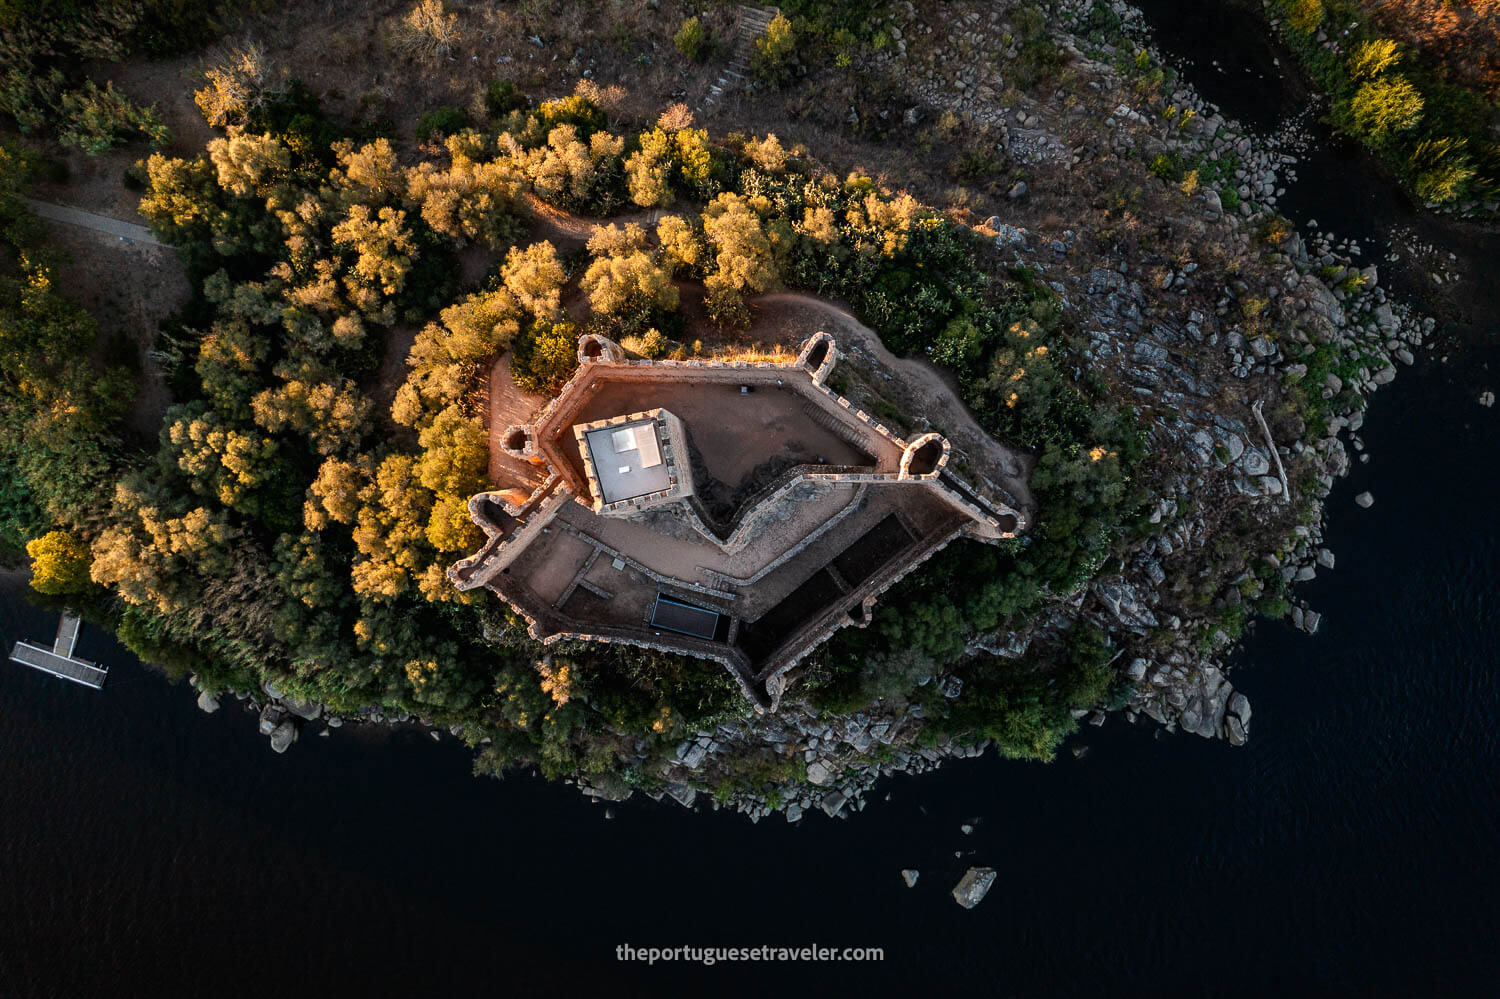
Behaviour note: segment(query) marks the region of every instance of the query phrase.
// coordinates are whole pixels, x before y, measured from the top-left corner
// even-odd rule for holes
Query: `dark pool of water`
[[[1473,401],[1494,379],[1500,349],[1475,336],[1452,346],[1450,363],[1425,362],[1375,399],[1364,432],[1375,456],[1334,492],[1328,538],[1339,565],[1303,591],[1328,618],[1315,639],[1267,624],[1247,642],[1233,677],[1254,703],[1253,742],[1243,750],[1115,721],[1080,735],[1089,755],[1044,766],[983,758],[888,784],[889,795],[846,823],[811,816],[798,827],[631,802],[612,821],[570,789],[521,776],[500,783],[470,779],[465,750],[418,735],[309,737],[278,758],[239,710],[200,715],[189,692],[147,674],[103,634],[86,632],[80,653],[113,664],[110,686],[98,694],[9,665],[0,666],[0,996],[344,993],[356,988],[440,995],[566,994],[804,994],[815,987],[878,994],[1269,994],[1492,993],[1500,877],[1500,758],[1493,721],[1500,706],[1500,541],[1496,499],[1500,414]],[[886,948],[880,965],[640,968],[615,962],[618,944],[867,945]],[[8,594],[0,602],[0,639],[49,636],[56,621]],[[1000,880],[981,907],[965,913],[946,894],[969,863],[996,866]],[[1325,188],[1319,212],[1345,211],[1338,188]],[[915,890],[900,884],[901,867],[923,871]],[[1370,488],[1374,508],[1356,509],[1351,496]]]

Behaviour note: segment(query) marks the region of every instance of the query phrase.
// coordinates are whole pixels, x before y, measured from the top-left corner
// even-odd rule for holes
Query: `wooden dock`
[[[26,641],[18,641],[14,646],[9,657],[12,661],[97,690],[103,688],[108,672],[107,668],[76,657],[74,653],[81,628],[81,621],[77,616],[65,613],[62,617],[52,649]]]

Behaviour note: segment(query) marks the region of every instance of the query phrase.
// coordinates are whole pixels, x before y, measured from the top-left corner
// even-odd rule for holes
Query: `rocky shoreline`
[[[1294,173],[1293,137],[1252,137],[1181,81],[1166,85],[1165,114],[1140,98],[1140,86],[1161,68],[1140,12],[1120,2],[1108,5],[1113,28],[1100,36],[1096,4],[1066,0],[1054,14],[1047,36],[1069,58],[1070,91],[1023,93],[1006,76],[1023,51],[1014,25],[987,6],[954,4],[943,24],[924,23],[908,3],[876,68],[912,98],[905,126],[948,111],[988,129],[1003,156],[1028,172],[1007,194],[1015,212],[990,217],[976,228],[993,242],[996,266],[1025,267],[1055,289],[1088,345],[1082,353],[1122,398],[1140,401],[1150,457],[1150,528],[1117,565],[1103,566],[1088,586],[1053,598],[1022,630],[976,636],[969,654],[1015,658],[1084,620],[1105,632],[1114,663],[1134,690],[1116,709],[1125,717],[1241,745],[1250,737],[1252,705],[1228,678],[1239,628],[1253,608],[1275,607],[1309,635],[1318,632],[1321,614],[1282,591],[1335,566],[1322,541],[1323,501],[1364,449],[1359,436],[1364,400],[1410,362],[1433,326],[1387,295],[1374,265],[1358,266],[1359,247],[1315,232],[1298,236],[1274,212]],[[582,793],[603,801],[623,800],[637,791],[692,808],[703,798],[757,820],[780,811],[792,823],[814,809],[839,818],[860,811],[883,777],[931,770],[947,759],[979,756],[989,746],[929,737],[921,704],[883,703],[862,712],[831,717],[789,695],[778,714],[731,719],[681,741],[663,761],[641,739],[635,744],[637,779],[579,778]],[[1101,257],[1078,245],[1084,220],[1064,214],[1057,193],[1098,172],[1142,178],[1141,165],[1197,163],[1191,179],[1153,168],[1138,185],[1174,244],[1213,248],[1211,267],[1163,250]],[[275,751],[284,752],[308,725],[419,723],[371,710],[343,719],[269,689],[248,700]],[[796,776],[771,787],[713,793],[741,760],[796,760]],[[1229,522],[1255,525],[1230,558],[1212,549]],[[1293,390],[1315,400],[1322,420],[1305,423],[1285,411]],[[950,699],[963,689],[961,670],[924,680]],[[1103,725],[1110,711],[1077,712],[1080,721]],[[213,711],[218,704],[205,693],[199,707]]]
[[[946,43],[925,63],[906,64],[911,91],[928,104],[907,113],[913,122],[936,108],[955,107],[996,127],[1010,154],[1067,171],[1085,169],[1101,155],[1145,159],[1165,154],[1236,163],[1223,177],[1235,203],[1207,185],[1190,200],[1201,224],[1225,229],[1243,254],[1259,253],[1275,278],[1264,293],[1297,322],[1284,337],[1248,336],[1234,319],[1248,286],[1211,289],[1212,303],[1171,318],[1152,314],[1163,299],[1203,294],[1192,264],[1143,282],[1144,269],[1123,261],[1107,266],[1080,266],[1072,258],[1072,232],[1038,232],[994,216],[986,222],[998,249],[1047,278],[1062,295],[1091,341],[1091,360],[1108,364],[1127,389],[1144,397],[1167,393],[1177,402],[1178,418],[1149,425],[1152,451],[1177,451],[1188,458],[1176,473],[1153,484],[1158,498],[1149,520],[1165,528],[1138,546],[1119,572],[1055,602],[1024,631],[978,636],[971,653],[1019,657],[1039,638],[1060,634],[1080,618],[1104,627],[1136,692],[1119,710],[1128,721],[1149,718],[1164,727],[1242,745],[1249,737],[1253,708],[1228,679],[1235,637],[1213,629],[1207,649],[1194,637],[1210,617],[1190,618],[1173,607],[1164,563],[1193,564],[1203,558],[1214,532],[1189,510],[1237,501],[1268,522],[1288,527],[1254,556],[1289,586],[1334,568],[1335,555],[1322,545],[1323,501],[1364,445],[1358,436],[1365,397],[1392,380],[1435,326],[1385,294],[1375,265],[1358,266],[1359,246],[1322,235],[1290,235],[1274,249],[1256,243],[1297,162],[1284,143],[1251,136],[1180,82],[1166,102],[1179,111],[1174,119],[1146,116],[1122,101],[1101,113],[1030,100],[1000,107],[1001,82],[970,73],[954,54],[964,46],[1016,56],[1001,44],[1009,28],[999,15],[975,9],[952,18]],[[801,745],[807,782],[778,795],[736,793],[727,802],[712,796],[712,807],[732,807],[756,821],[779,810],[792,822],[814,809],[839,818],[860,810],[884,776],[933,770],[946,759],[979,756],[989,744],[959,745],[944,736],[924,745],[922,706],[829,718],[789,703],[777,717],[727,724],[684,741],[659,775],[667,784],[649,795],[691,807],[714,780],[716,760]],[[1306,359],[1322,346],[1359,361],[1349,379],[1329,371],[1314,390],[1331,412],[1321,433],[1273,442],[1258,402],[1228,416],[1215,403],[1228,391],[1249,399],[1271,386],[1300,382],[1310,374]],[[1110,6],[1125,31],[1112,42],[1091,45],[1071,35],[1057,39],[1105,93],[1122,82],[1109,58],[1143,51],[1157,64],[1140,11],[1119,2]],[[1228,580],[1217,611],[1253,600],[1265,584],[1243,570]],[[901,70],[911,39],[939,30],[914,22],[897,30],[891,69]],[[1322,614],[1293,597],[1285,613],[1294,626],[1316,635]],[[614,800],[630,789],[600,782],[582,784],[585,794]],[[961,676],[932,677],[948,698],[960,694]],[[1308,472],[1309,492],[1287,481],[1286,465]],[[1063,4],[1062,18],[1083,18],[1092,4]],[[1097,709],[1080,720],[1103,725],[1109,713]],[[1027,199],[1034,184],[1012,187],[1012,200]],[[1149,647],[1147,635],[1170,636],[1164,647]],[[1293,500],[1305,505],[1291,517]]]

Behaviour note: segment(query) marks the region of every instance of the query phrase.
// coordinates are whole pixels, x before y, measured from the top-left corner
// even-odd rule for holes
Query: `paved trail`
[[[90,229],[117,237],[127,242],[156,246],[163,246],[146,227],[70,207],[27,199],[28,206],[40,217]]]

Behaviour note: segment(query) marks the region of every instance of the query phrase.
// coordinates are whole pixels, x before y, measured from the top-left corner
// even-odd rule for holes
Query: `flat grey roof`
[[[720,613],[684,603],[659,592],[652,619],[652,626],[692,636],[711,640],[715,635],[720,617]]]
[[[662,455],[657,421],[653,418],[588,431],[584,434],[603,501],[609,504],[668,489],[670,477]]]

